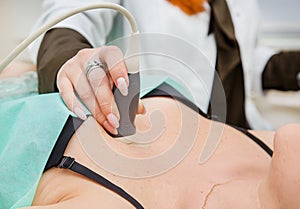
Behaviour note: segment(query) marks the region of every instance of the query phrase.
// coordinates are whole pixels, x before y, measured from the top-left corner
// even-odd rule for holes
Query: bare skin
[[[0,73],[0,79],[4,78],[17,77],[27,72],[34,71],[36,71],[36,67],[34,64],[27,62],[19,61],[16,61],[12,62],[5,68]],[[1,58],[0,60],[1,62]]]
[[[100,174],[124,189],[135,198],[146,208],[196,209],[201,208],[244,209],[246,204],[248,209],[266,209],[279,208],[286,205],[276,200],[286,194],[280,191],[281,185],[287,185],[288,196],[285,200],[291,204],[284,208],[296,208],[299,203],[296,199],[296,193],[292,193],[300,186],[291,184],[292,180],[300,178],[288,173],[282,173],[288,178],[281,178],[283,184],[273,186],[278,179],[278,175],[269,175],[275,172],[279,175],[281,170],[293,164],[279,164],[278,157],[273,160],[258,146],[247,137],[231,127],[225,126],[220,144],[211,158],[204,164],[199,164],[199,156],[210,130],[212,122],[196,114],[180,103],[168,98],[155,97],[142,100],[147,110],[147,115],[138,116],[136,123],[139,131],[149,127],[149,115],[155,110],[159,109],[166,119],[164,133],[154,142],[147,147],[124,143],[110,137],[98,123],[91,116],[85,121],[73,136],[64,154],[75,158],[76,160]],[[189,111],[199,119],[199,124],[195,143],[186,157],[175,167],[160,175],[147,178],[135,179],[118,176],[108,172],[95,164],[84,152],[78,138],[85,136],[97,140],[104,140],[114,149],[126,156],[137,158],[155,156],[172,145],[182,125],[178,119],[181,113]],[[134,208],[127,201],[98,184],[87,178],[68,170],[53,168],[43,174],[38,187],[32,206],[26,209],[79,208]],[[272,148],[274,132],[253,132]],[[282,136],[286,129],[283,128],[276,134],[277,138],[291,137],[293,147],[300,143],[295,142],[296,135]],[[280,151],[278,155],[286,156],[286,160],[295,159],[295,151],[292,155],[286,155],[284,151]],[[282,147],[281,143],[286,143],[276,139],[276,147]],[[270,201],[275,204],[270,206]],[[131,164],[125,165],[130,168]]]

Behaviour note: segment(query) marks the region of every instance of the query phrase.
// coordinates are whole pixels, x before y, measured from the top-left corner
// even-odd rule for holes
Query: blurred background
[[[282,49],[300,49],[300,0],[258,0],[261,9],[262,25],[259,41],[263,44],[272,47]],[[0,58],[4,57],[22,40],[27,37],[35,21],[40,14],[41,10],[41,0],[0,0],[0,32],[1,36],[0,43]],[[20,57],[26,59],[26,54]]]
[[[36,20],[39,16],[41,11],[41,7],[42,1],[40,0],[0,0],[0,32],[1,36],[0,43],[0,59],[3,58],[12,50],[25,38],[28,36]],[[18,59],[28,59],[28,55],[25,51]]]
[[[260,40],[262,44],[267,45],[271,47],[282,49],[300,49],[300,12],[299,14],[300,6],[300,0],[258,0],[260,5],[262,21],[262,30],[260,36]]]
[[[274,48],[279,49],[300,50],[300,0],[258,0],[261,11],[261,32],[258,41],[262,44]],[[0,59],[2,59],[22,41],[26,37],[27,37],[34,23],[39,16],[41,11],[41,0],[0,0],[0,7]],[[289,122],[295,122],[300,123],[300,92],[288,92],[269,91],[262,97],[253,98],[259,109],[272,124],[273,124],[274,128]],[[29,54],[25,51],[16,59],[25,61],[29,60]]]

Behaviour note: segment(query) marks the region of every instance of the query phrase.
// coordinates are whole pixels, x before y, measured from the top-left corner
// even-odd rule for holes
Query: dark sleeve
[[[289,90],[299,90],[300,88],[299,83],[298,85],[297,75],[300,71],[300,51],[292,51],[288,52],[281,52],[272,56],[268,62],[263,72],[262,77],[262,83],[263,89],[274,89],[286,91]]]
[[[45,35],[40,46],[38,53],[37,61],[38,83],[38,87],[39,93],[47,93],[51,92],[58,91],[56,84],[56,76],[58,71],[63,64],[68,60],[77,54],[78,51],[84,48],[90,48],[92,47],[88,41],[79,33],[71,29],[61,28],[56,28],[48,31]]]

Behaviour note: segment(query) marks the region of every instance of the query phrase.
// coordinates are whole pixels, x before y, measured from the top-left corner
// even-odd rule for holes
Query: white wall
[[[296,49],[300,50],[300,0],[258,0],[260,4],[261,13],[262,17],[262,33],[259,40],[263,44],[274,48],[283,49],[289,49],[291,50]]]
[[[265,33],[281,33],[286,34],[291,36],[300,35],[300,0],[259,0],[261,11],[263,22],[262,20],[263,29]]]
[[[36,19],[40,14],[41,4],[42,0],[0,0],[0,55],[0,59],[2,59],[22,41],[26,37],[27,37]],[[28,54],[24,51],[17,59],[28,60]]]

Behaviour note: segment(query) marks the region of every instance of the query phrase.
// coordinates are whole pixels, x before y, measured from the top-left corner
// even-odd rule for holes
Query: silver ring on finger
[[[87,61],[89,62],[86,65],[85,69],[86,77],[88,78],[91,72],[98,68],[102,68],[105,72],[106,68],[105,64],[104,64],[99,60],[94,59],[94,60]]]

